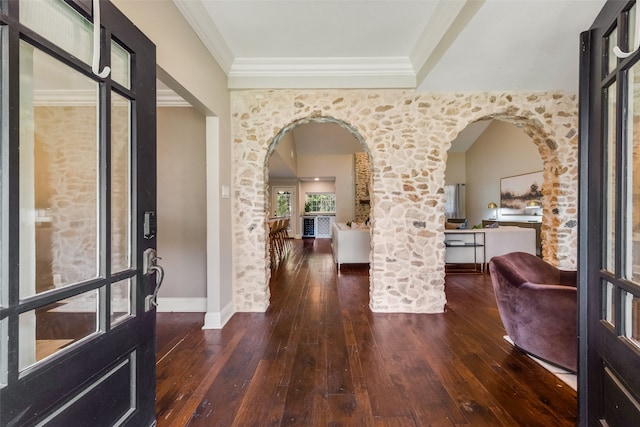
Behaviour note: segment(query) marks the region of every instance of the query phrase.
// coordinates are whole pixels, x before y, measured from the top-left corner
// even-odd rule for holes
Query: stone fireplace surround
[[[269,268],[266,241],[265,214],[268,210],[268,158],[284,133],[299,125],[310,122],[334,122],[346,128],[359,140],[370,157],[372,178],[370,199],[372,227],[370,281],[370,308],[376,312],[442,313],[446,302],[444,290],[444,180],[448,148],[458,133],[471,123],[485,119],[497,119],[519,126],[538,146],[544,165],[542,240],[544,259],[563,269],[576,268],[577,234],[578,113],[576,96],[563,93],[505,93],[417,94],[412,90],[261,90],[235,91],[231,93],[232,135],[232,177],[234,222],[233,275],[234,304],[236,311],[265,311],[269,304]]]

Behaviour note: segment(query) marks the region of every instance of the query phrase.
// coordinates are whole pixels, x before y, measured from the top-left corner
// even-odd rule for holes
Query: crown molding
[[[201,0],[173,0],[173,2],[197,35],[212,55],[224,72],[228,75],[234,61],[234,56],[223,37],[215,25]]]
[[[353,57],[349,58],[337,57],[305,57],[301,58],[236,58],[228,75],[230,89],[269,88],[416,88],[415,72],[411,63],[407,57]]]
[[[415,75],[412,64],[407,57],[312,57],[290,58],[268,58],[240,57],[235,60],[228,75],[233,77],[263,75],[267,76],[290,75],[298,76],[315,75]]]
[[[416,88],[416,70],[408,57],[369,58],[365,57],[342,58],[338,57],[312,58],[235,58],[229,47],[212,20],[202,0],[173,0],[173,2],[197,35],[227,75],[229,89],[298,88]]]
[[[81,106],[88,107],[96,107],[97,103],[97,91],[93,90],[63,89],[65,90],[55,89],[36,89],[33,93],[33,101],[35,106],[75,107]]]
[[[192,105],[171,89],[157,89],[156,94],[156,101],[157,107],[191,107]]]
[[[90,90],[63,90],[39,89],[34,92],[34,106],[40,106],[63,107],[96,107],[97,99],[96,91]],[[156,92],[156,99],[157,107],[191,107],[192,105],[170,89],[158,89]]]

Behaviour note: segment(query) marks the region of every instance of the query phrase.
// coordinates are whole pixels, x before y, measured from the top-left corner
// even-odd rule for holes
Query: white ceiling
[[[562,90],[577,91],[579,33],[589,28],[606,0],[279,0],[173,0],[228,75],[230,88],[319,88],[324,87],[415,88],[419,91]]]
[[[606,0],[172,0],[227,74],[229,89],[282,88],[410,88],[420,92],[551,91],[559,90],[576,93],[578,85],[579,34],[590,27]],[[298,153],[303,154],[339,153],[348,150],[358,150],[359,143],[347,132],[337,126],[321,124],[300,126],[294,132]],[[487,122],[471,125],[452,144],[452,151],[465,151],[486,128]]]

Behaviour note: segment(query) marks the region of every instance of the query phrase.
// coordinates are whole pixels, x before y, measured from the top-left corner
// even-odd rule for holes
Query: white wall
[[[158,216],[158,254],[162,259],[160,263],[165,271],[165,279],[159,294],[161,298],[175,298],[206,297],[206,248],[206,167],[205,144],[206,130],[205,117],[194,109],[182,107],[168,108],[157,108],[158,128],[157,142],[158,186],[157,208]]]
[[[449,152],[448,154],[445,173],[445,185],[462,184],[466,184],[466,156],[466,152]],[[462,185],[459,189],[461,193],[461,206],[459,206],[461,216],[467,217],[466,198],[466,185]]]
[[[304,208],[305,193],[336,192],[336,187],[335,182],[327,181],[302,181],[300,184],[301,194],[301,199],[302,205]]]
[[[543,170],[543,163],[537,147],[529,136],[516,126],[505,122],[494,120],[466,152],[466,195],[467,215],[469,226],[481,223],[482,219],[487,219],[494,216],[493,210],[487,208],[488,202],[500,203],[500,178],[508,177]],[[499,216],[499,219],[513,221],[536,219],[540,218],[524,216]]]
[[[279,155],[281,159],[290,169],[293,173],[297,175],[297,153],[294,136],[292,132],[286,132],[282,137],[279,142],[274,151]]]
[[[298,159],[298,172],[299,176],[310,177],[335,177],[336,207],[336,221],[341,222],[345,222],[351,220],[355,217],[355,188],[354,165],[354,155],[303,156],[299,154]],[[304,212],[304,192],[300,192],[301,208],[300,212]]]
[[[234,312],[233,301],[232,274],[233,270],[231,224],[231,198],[221,198],[221,186],[231,186],[231,145],[230,96],[227,86],[227,77],[171,0],[113,0],[114,5],[122,11],[156,46],[157,63],[175,82],[180,88],[173,87],[178,93],[203,110],[207,115],[207,222],[208,226],[207,261],[208,274],[207,281],[207,314],[204,327],[222,327]]]
[[[466,183],[466,152],[449,152],[446,165],[445,180],[445,185],[454,184],[462,184]]]

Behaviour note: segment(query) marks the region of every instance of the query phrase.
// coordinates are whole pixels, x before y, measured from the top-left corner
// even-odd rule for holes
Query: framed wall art
[[[539,171],[510,177],[501,178],[500,183],[500,209],[501,215],[532,215],[531,208],[540,208],[542,197],[543,171]]]

